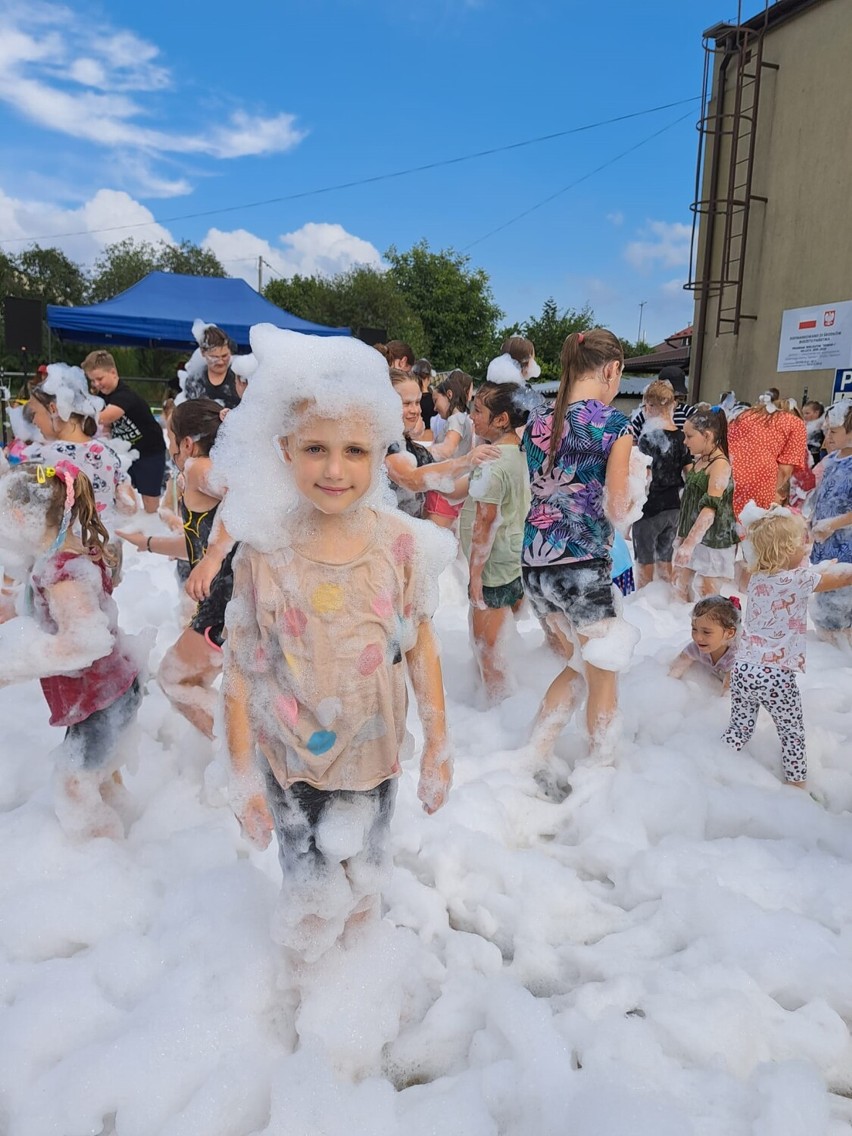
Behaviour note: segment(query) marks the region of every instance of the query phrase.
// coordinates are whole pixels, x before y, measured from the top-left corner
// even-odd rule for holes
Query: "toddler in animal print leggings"
[[[760,706],[767,708],[779,733],[786,782],[800,788],[806,787],[807,767],[802,702],[795,675],[805,669],[807,607],[810,594],[847,586],[852,580],[852,565],[832,564],[824,568],[803,564],[808,550],[806,521],[786,509],[775,507],[762,514],[748,526],[747,534],[753,553],[743,631],[731,673],[731,720],[722,738],[736,750],[741,750],[754,733]]]

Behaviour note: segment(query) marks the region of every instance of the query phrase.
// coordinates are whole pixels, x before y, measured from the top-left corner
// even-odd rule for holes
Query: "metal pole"
[[[262,272],[263,260],[262,256],[258,256],[258,287],[257,289],[260,294],[262,294],[263,281],[262,280]]]
[[[639,315],[639,322],[637,340],[637,345],[642,342],[642,333],[643,311],[644,307],[647,303],[647,301],[642,301],[639,305],[640,312]]]

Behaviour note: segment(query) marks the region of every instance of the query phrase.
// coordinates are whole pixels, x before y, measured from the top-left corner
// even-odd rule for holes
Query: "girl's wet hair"
[[[600,370],[613,361],[623,364],[624,358],[623,347],[620,340],[609,329],[595,328],[587,331],[574,332],[565,339],[560,356],[562,370],[559,390],[554,404],[553,421],[549,451],[549,468],[553,467],[562,433],[562,425],[570,398],[570,385],[577,377]]]
[[[736,631],[740,625],[740,610],[730,598],[717,594],[705,598],[696,603],[692,612],[692,618],[707,617],[727,630]]]
[[[226,348],[233,355],[235,345],[228,335],[221,329],[214,325],[205,328],[200,345],[202,352],[206,352],[215,349]]]
[[[191,399],[173,407],[169,422],[169,426],[177,443],[188,437],[198,444],[204,456],[208,455],[215,441],[221,422],[222,407],[216,402],[210,399]]]
[[[450,413],[458,411],[466,411],[469,397],[469,393],[472,386],[472,378],[461,370],[455,370],[435,386],[434,390],[448,398],[450,406]]]
[[[789,566],[791,558],[803,547],[803,542],[807,527],[805,520],[800,515],[785,509],[772,509],[749,525],[747,535],[753,551],[752,561],[750,565],[752,572],[760,572],[772,574],[784,570]]]
[[[92,416],[73,413],[68,418],[77,422],[87,437],[94,437],[97,432],[97,422]],[[56,404],[56,397],[45,392],[40,384],[31,388],[30,397],[49,410],[51,406]]]
[[[500,350],[500,354],[507,354],[522,367],[532,359],[535,355],[535,350],[533,342],[529,339],[518,335],[514,335],[505,339],[502,344]]]
[[[655,379],[644,389],[642,400],[644,405],[657,407],[674,406],[677,401],[673,387],[667,380]]]
[[[687,420],[692,428],[701,433],[710,433],[714,439],[716,447],[720,449],[726,458],[730,460],[728,446],[727,417],[721,408],[699,406]]]
[[[815,411],[821,417],[825,412],[825,406],[820,402],[816,400],[808,400],[803,403],[802,409],[809,408]]]
[[[477,388],[475,399],[487,409],[492,419],[503,413],[507,414],[510,429],[516,429],[526,424],[529,413],[528,407],[523,406],[524,390],[520,383],[494,383],[486,380]]]
[[[61,528],[65,512],[66,486],[65,478],[54,472],[47,476],[47,468],[34,462],[24,462],[12,469],[6,476],[9,492],[9,502],[27,508],[36,507],[42,510],[48,527],[57,531]],[[85,474],[78,470],[73,481],[74,501],[70,509],[69,524],[79,523],[82,543],[89,556],[111,567],[115,566],[117,559],[109,544],[110,537],[100,518],[91,482]]]

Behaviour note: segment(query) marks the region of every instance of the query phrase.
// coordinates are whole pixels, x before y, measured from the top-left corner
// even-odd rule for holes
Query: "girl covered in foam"
[[[26,459],[53,466],[59,461],[69,461],[84,472],[91,482],[100,518],[110,532],[114,527],[117,513],[128,515],[136,512],[136,497],[118,454],[105,440],[96,437],[98,416],[105,406],[103,400],[89,393],[87,380],[81,368],[59,363],[48,365],[45,381],[33,388],[27,408],[28,413],[45,441],[30,444],[25,453]]]
[[[610,749],[614,737],[609,730],[617,709],[617,673],[628,665],[638,634],[620,618],[620,607],[613,594],[611,552],[615,524],[624,525],[632,521],[631,472],[632,437],[629,420],[610,405],[617,392],[623,368],[623,347],[613,332],[598,328],[568,335],[562,349],[562,377],[555,405],[532,412],[522,440],[530,473],[531,507],[526,519],[522,555],[524,590],[535,612],[565,656],[567,664],[546,691],[533,731],[532,750],[553,771],[553,746],[575,707],[578,674],[568,663],[578,642],[587,686],[586,722],[593,751],[601,755]],[[644,502],[644,465],[641,497]]]
[[[229,487],[222,509],[227,530],[242,544],[234,559],[234,592],[227,613],[223,691],[232,804],[248,838],[263,848],[275,829],[284,879],[275,935],[301,961],[317,960],[346,932],[376,913],[387,860],[387,838],[401,762],[406,754],[407,675],[416,694],[424,735],[418,794],[427,812],[435,812],[446,800],[451,774],[441,669],[430,618],[437,604],[437,577],[454,554],[454,540],[437,528],[398,512],[383,470],[384,454],[401,433],[399,402],[380,354],[355,340],[304,336],[263,325],[252,329],[252,346],[259,365],[240,410],[226,417],[213,456]]]
[[[123,836],[123,825],[113,806],[123,790],[119,773],[122,737],[134,720],[140,700],[139,671],[117,626],[117,613],[112,597],[112,557],[88,477],[68,462],[53,467],[24,462],[0,478],[0,561],[9,575],[25,586],[18,597],[17,616],[0,626],[0,685],[38,678],[51,713],[50,724],[65,729],[65,737],[55,752],[57,766],[54,799],[59,822],[71,836]]]

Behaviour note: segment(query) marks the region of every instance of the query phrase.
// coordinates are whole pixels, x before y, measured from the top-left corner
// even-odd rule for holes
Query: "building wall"
[[[762,71],[753,172],[752,193],[769,198],[767,203],[753,202],[750,210],[741,311],[758,318],[741,320],[739,334],[716,334],[717,297],[709,298],[702,343],[693,342],[693,359],[700,350],[700,398],[715,400],[722,390],[733,388],[749,402],[770,385],[778,386],[783,396],[800,397],[806,387],[810,397],[828,401],[835,371],[776,372],[782,310],[852,299],[852,144],[848,141],[852,119],[852,84],[848,80],[849,61],[852,56],[852,0],[823,0],[766,32],[763,59],[780,67]],[[730,140],[707,140],[702,197],[708,198],[713,146],[720,146],[722,184],[716,192],[725,195]],[[718,217],[714,236],[711,278],[718,276],[724,220]],[[702,272],[706,222],[702,217],[696,273]],[[726,85],[726,109],[731,107],[732,66]],[[717,93],[720,61],[717,57],[713,91]]]

